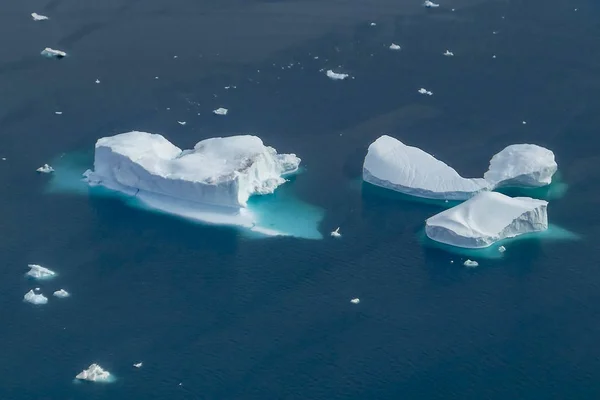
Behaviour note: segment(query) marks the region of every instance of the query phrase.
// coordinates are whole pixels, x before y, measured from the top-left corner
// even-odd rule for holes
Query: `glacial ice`
[[[429,0],[427,0],[422,4],[427,8],[435,8],[439,7],[439,4],[433,2]]]
[[[55,272],[49,269],[36,264],[27,264],[30,269],[26,274],[26,275],[35,279],[48,279],[52,278],[57,275],[56,274]]]
[[[503,245],[499,246],[498,250],[500,253],[504,253],[506,250],[505,246],[501,246]]]
[[[37,172],[44,173],[50,173],[54,172],[54,168],[52,167],[48,164],[44,164],[44,165],[36,169]]]
[[[51,58],[56,58],[60,59],[66,57],[67,53],[63,51],[57,50],[48,47],[43,50],[42,49],[41,55]]]
[[[37,294],[33,291],[35,290],[31,290],[25,294],[24,297],[24,301],[36,305],[40,305],[47,304],[48,300],[43,294]]]
[[[465,266],[470,268],[474,268],[479,266],[479,265],[477,261],[473,261],[469,259],[468,259],[462,264]]]
[[[389,49],[394,50],[401,50],[401,46],[393,43],[389,46]]]
[[[220,107],[214,110],[213,109],[213,113],[217,115],[221,115],[223,116],[227,115],[228,111],[228,109]]]
[[[53,295],[58,298],[65,298],[70,296],[70,293],[63,289],[61,289],[54,292]]]
[[[137,368],[141,368],[143,366],[143,362],[141,362],[133,364],[134,367]]]
[[[548,230],[547,201],[523,197],[512,198],[498,192],[483,192],[454,207],[426,219],[425,233],[430,239],[453,246],[465,248],[485,248],[502,239],[515,237],[527,233]]]
[[[40,21],[46,20],[50,19],[46,16],[38,14],[34,12],[35,13],[31,13],[32,19],[35,21]]]
[[[492,157],[488,170],[483,177],[495,187],[505,187],[509,186],[526,187],[537,187],[549,185],[552,181],[552,177],[558,168],[555,158],[554,153],[550,150],[540,146],[532,144],[514,144],[507,147]]]
[[[180,150],[161,135],[134,131],[98,139],[95,148],[94,171],[86,171],[87,180],[92,184],[98,184],[134,195],[142,192],[160,195],[180,200],[223,207],[244,208],[250,196],[273,193],[278,186],[286,182],[285,175],[295,172],[298,168],[300,160],[295,154],[278,154],[274,148],[265,146],[260,138],[248,135],[206,139],[197,143],[192,150]]]
[[[354,298],[349,301],[353,304],[358,304],[360,303],[360,299],[358,298]]]
[[[80,380],[84,380],[92,382],[107,382],[111,380],[111,374],[107,371],[103,369],[100,365],[94,363],[90,365],[88,369],[84,370],[78,374],[77,374],[75,378]]]
[[[329,234],[333,237],[338,238],[340,238],[342,236],[340,232],[339,233],[340,228],[339,227],[337,228]]]
[[[347,74],[341,73],[337,73],[332,70],[327,70],[326,73],[327,77],[328,77],[333,80],[343,80],[349,77],[349,75]]]
[[[447,50],[442,54],[445,56],[450,57],[454,56],[454,53],[448,50]]]
[[[432,96],[433,94],[434,93],[424,88],[420,88],[418,91],[418,93],[425,95],[427,95]]]
[[[479,192],[489,190],[489,184],[486,180],[479,178],[468,179],[462,177],[452,168],[419,148],[408,146],[398,140],[387,135],[383,135],[370,145],[363,166],[363,179],[368,183],[419,197],[434,199],[465,200]]]

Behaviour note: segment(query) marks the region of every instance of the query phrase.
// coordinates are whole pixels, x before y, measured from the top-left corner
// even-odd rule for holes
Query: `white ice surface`
[[[66,290],[63,289],[61,289],[56,291],[52,294],[56,297],[61,298],[65,298],[70,296],[70,292],[69,294]]]
[[[553,176],[558,167],[555,158],[554,153],[550,150],[540,146],[532,144],[514,144],[507,147],[492,157],[488,171],[484,174],[484,178],[496,187],[508,186],[529,187],[535,187],[544,186],[550,184]]]
[[[340,228],[339,227],[337,228],[329,234],[333,237],[338,238],[340,238],[342,236],[340,232],[339,233]]]
[[[454,207],[433,216],[426,220],[426,235],[433,240],[450,245],[465,248],[482,248],[487,247],[500,240],[517,236],[528,233],[546,230],[548,228],[547,201],[523,197],[512,198],[498,192],[483,192],[470,199]]]
[[[472,268],[479,266],[478,262],[477,261],[473,261],[469,259],[467,259],[463,264],[464,266]]]
[[[111,376],[109,372],[103,369],[97,364],[94,363],[89,366],[88,369],[84,370],[76,375],[76,379],[89,381],[92,382],[106,382],[110,380]]]
[[[360,299],[358,298],[354,298],[349,301],[353,304],[358,304],[360,303]]]
[[[49,269],[36,264],[27,264],[30,269],[26,274],[28,276],[37,279],[47,279],[52,278],[57,275],[56,274],[55,272]]]
[[[439,4],[433,2],[429,0],[427,0],[422,4],[427,8],[435,8],[439,7]]]
[[[221,107],[214,110],[213,111],[214,114],[219,115],[223,115],[223,116],[227,115],[228,111],[228,109]]]
[[[67,53],[63,51],[57,50],[48,47],[43,50],[42,49],[41,55],[52,58],[61,58],[66,57]]]
[[[401,46],[393,43],[389,46],[389,49],[394,50],[401,50]]]
[[[44,165],[36,169],[37,172],[44,173],[50,173],[54,172],[54,168],[52,167],[48,164],[44,164]]]
[[[326,73],[327,77],[328,77],[333,80],[343,80],[349,77],[349,75],[347,74],[341,73],[337,73],[332,70],[327,70]]]
[[[420,88],[418,91],[418,93],[425,95],[427,95],[432,96],[433,94],[434,93],[424,88]]]
[[[37,294],[32,290],[31,290],[24,295],[24,301],[33,304],[38,305],[42,305],[47,303],[48,301],[47,297],[46,297],[42,294]]]
[[[35,21],[40,21],[46,20],[50,19],[46,16],[38,14],[34,12],[35,13],[31,13],[32,19]]]
[[[447,50],[442,54],[445,56],[450,57],[454,56],[454,53],[448,50]]]
[[[394,138],[384,135],[379,138],[369,146],[368,152],[363,165],[363,179],[372,184],[419,197],[434,199],[462,200],[467,199],[479,192],[489,189],[489,183],[483,179],[469,179],[461,177],[453,168],[429,154],[418,148],[406,145]]]

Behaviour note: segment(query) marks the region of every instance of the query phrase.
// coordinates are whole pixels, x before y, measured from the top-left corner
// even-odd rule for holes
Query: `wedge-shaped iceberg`
[[[76,375],[76,379],[89,381],[92,382],[108,382],[112,380],[111,374],[107,371],[103,369],[100,365],[94,363],[89,366],[88,369],[84,370]]]
[[[492,157],[488,171],[484,174],[484,178],[490,182],[494,187],[508,186],[527,187],[537,187],[549,185],[552,181],[552,177],[558,168],[555,158],[554,153],[550,150],[540,146],[532,144],[515,144],[507,147]]]
[[[450,209],[444,211],[427,219],[425,231],[430,239],[449,245],[465,248],[485,248],[502,239],[514,237],[528,233],[542,231],[548,229],[547,205],[546,201],[523,197],[512,198],[497,192],[482,192],[474,197]]]
[[[57,275],[56,274],[55,272],[49,269],[39,265],[35,264],[27,264],[30,269],[26,274],[28,276],[35,279],[48,279],[52,278]]]
[[[405,145],[397,139],[384,135],[379,138],[369,146],[368,152],[363,165],[363,179],[369,183],[415,196],[433,199],[466,200],[478,192],[488,190],[490,185],[486,180],[478,178],[469,179],[461,177],[453,168],[429,154],[418,148]]]
[[[245,207],[250,196],[274,193],[275,189],[286,181],[284,176],[297,170],[301,160],[294,154],[278,154],[274,148],[265,146],[259,137],[247,135],[208,139],[198,142],[192,150],[182,150],[171,143],[161,135],[134,131],[99,139],[95,147],[94,171],[87,171],[86,175],[89,183],[98,184],[134,195],[140,191],[191,202],[224,207]]]

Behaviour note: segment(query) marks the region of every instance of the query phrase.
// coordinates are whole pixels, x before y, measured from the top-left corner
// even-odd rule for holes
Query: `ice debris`
[[[187,125],[186,124],[186,121],[177,121],[178,123],[179,124],[183,126]]]
[[[389,49],[394,50],[401,50],[401,46],[393,43],[389,46]]]
[[[500,253],[504,253],[506,250],[505,246],[501,246],[503,245],[499,246],[498,250]]]
[[[26,275],[35,279],[48,279],[53,277],[57,275],[55,272],[49,269],[36,264],[27,264],[30,269],[26,274]]]
[[[143,364],[144,363],[141,362],[133,364],[134,367],[137,368],[141,368]]]
[[[95,82],[96,84],[100,84],[102,82],[98,79],[96,79]]]
[[[340,228],[339,227],[337,228],[333,231],[331,232],[331,236],[337,238],[341,237],[341,233],[339,232]]]
[[[50,173],[54,172],[54,168],[52,167],[48,164],[44,164],[44,165],[36,169],[37,172],[44,173]]]
[[[447,50],[442,54],[445,56],[450,57],[454,56],[454,53],[448,50]]]
[[[485,248],[500,240],[514,237],[528,233],[543,231],[548,229],[547,202],[527,197],[517,197],[513,198],[497,192],[483,192],[460,204],[435,215],[426,220],[425,232],[430,239],[453,246],[465,248]]]
[[[429,0],[426,0],[423,4],[424,7],[429,8],[435,8],[439,7],[439,4],[433,2]]]
[[[360,303],[360,299],[358,298],[354,298],[349,301],[353,304],[358,304]]]
[[[327,70],[326,73],[327,77],[328,77],[333,80],[343,80],[349,77],[349,75],[347,74],[341,73],[337,73],[330,69],[331,70]]]
[[[54,292],[53,295],[58,298],[65,298],[70,296],[70,293],[63,289],[61,289]]]
[[[474,268],[479,266],[479,265],[477,261],[473,261],[469,259],[468,259],[462,264],[465,266],[470,268]]]
[[[433,95],[433,92],[429,91],[424,88],[420,88],[418,91],[418,93],[425,95],[429,95],[429,96]]]
[[[66,57],[67,53],[63,51],[57,50],[48,47],[41,51],[41,55],[42,55],[49,58],[56,58],[60,59]]]
[[[40,21],[46,20],[50,19],[46,16],[38,14],[34,12],[35,13],[31,13],[31,16],[34,21]]]
[[[78,374],[77,374],[75,378],[80,380],[84,380],[92,382],[108,382],[111,378],[111,374],[107,371],[103,369],[100,365],[94,363],[90,365],[88,369],[84,370]]]
[[[213,109],[213,113],[217,115],[221,115],[223,116],[227,115],[228,111],[228,109],[220,107],[214,110]]]
[[[32,304],[39,305],[47,304],[48,300],[43,294],[37,294],[32,290],[31,290],[24,295],[24,301]]]

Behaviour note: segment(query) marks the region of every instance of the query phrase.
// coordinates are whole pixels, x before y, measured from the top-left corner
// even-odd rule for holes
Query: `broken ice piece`
[[[31,290],[24,295],[24,301],[32,304],[39,305],[46,304],[48,301],[47,297],[46,297],[42,294],[37,294],[32,290]]]
[[[96,79],[95,82],[96,84],[100,84],[102,82],[98,79]]]
[[[57,115],[61,115],[64,113],[60,111],[56,111],[55,114]]]
[[[66,290],[62,289],[61,289],[54,292],[53,295],[58,298],[65,298],[70,296],[70,292],[69,294]]]
[[[141,368],[143,364],[144,363],[141,362],[133,364],[134,367],[137,368]]]
[[[450,57],[454,56],[453,52],[452,52],[448,50],[447,50],[442,54],[445,56]]]
[[[353,304],[358,304],[360,303],[360,299],[358,298],[353,298],[355,299],[351,299],[350,302]]]
[[[474,268],[478,266],[479,265],[478,262],[467,259],[463,264],[465,266],[469,268]]]
[[[503,246],[499,246],[498,250],[500,253],[504,253],[506,250],[507,249]]]
[[[420,88],[418,91],[418,93],[425,95],[429,95],[430,96],[434,94],[432,92],[427,90],[424,88]]]
[[[337,73],[332,70],[327,70],[326,73],[327,77],[328,77],[333,80],[343,80],[349,77],[349,75],[347,74],[341,73]]]
[[[179,124],[183,126],[185,126],[187,122],[185,121],[177,121],[178,123]]]
[[[341,233],[339,232],[340,228],[339,227],[337,228],[333,231],[331,232],[331,236],[337,238],[341,237]]]
[[[37,279],[48,279],[53,277],[57,274],[55,272],[49,269],[36,264],[27,264],[30,269],[26,274],[28,276]]]
[[[424,7],[429,8],[435,8],[439,7],[439,4],[433,2],[429,0],[426,0],[423,4]]]
[[[109,372],[103,369],[99,365],[94,363],[89,366],[89,368],[76,375],[76,379],[89,381],[92,382],[106,382],[110,380],[111,376]]]
[[[44,166],[39,167],[36,171],[42,173],[50,173],[54,172],[54,168],[47,164],[42,165]]]
[[[35,13],[31,13],[31,15],[34,21],[39,21],[46,20],[50,19],[47,16],[41,15],[34,12]]]
[[[63,51],[57,50],[47,47],[40,53],[42,55],[49,58],[55,58],[59,59],[63,58],[67,56],[67,53]]]
[[[389,46],[389,49],[394,50],[400,50],[401,48],[401,46],[393,43]]]
[[[214,110],[213,109],[213,113],[217,115],[227,115],[228,111],[228,109],[220,107]]]

